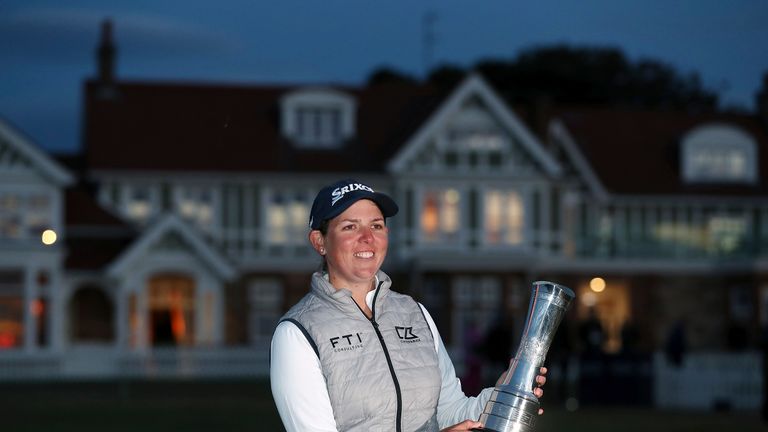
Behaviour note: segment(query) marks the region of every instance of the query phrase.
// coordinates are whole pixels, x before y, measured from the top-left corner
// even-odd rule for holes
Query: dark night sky
[[[421,76],[427,64],[452,63],[467,67],[482,58],[513,58],[523,49],[544,45],[562,44],[621,48],[632,62],[646,57],[670,64],[683,74],[698,73],[705,87],[719,92],[721,105],[754,108],[754,96],[768,67],[768,1],[762,0],[541,0],[534,2],[507,0],[395,0],[383,1],[347,0],[284,0],[270,1],[248,0],[125,0],[5,0],[0,3],[0,116],[18,127],[44,149],[69,152],[78,148],[82,81],[96,72],[94,54],[100,22],[106,17],[113,18],[118,49],[117,74],[121,79],[177,80],[205,82],[268,83],[362,83],[372,69],[384,65]],[[424,18],[427,13],[435,13],[431,31],[435,42],[429,52],[424,49]]]

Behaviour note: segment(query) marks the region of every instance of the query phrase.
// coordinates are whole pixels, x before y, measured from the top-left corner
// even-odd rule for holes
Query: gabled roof
[[[173,214],[165,214],[160,216],[159,220],[149,226],[134,243],[119,255],[116,260],[107,267],[107,275],[112,276],[120,275],[132,268],[137,260],[148,255],[150,251],[169,235],[174,235],[180,237],[184,247],[188,249],[190,255],[198,258],[222,280],[232,280],[237,274],[234,266],[214,248],[209,245],[198,233],[177,216]]]
[[[388,164],[388,169],[394,172],[402,170],[408,160],[412,158],[427,141],[434,136],[438,129],[444,128],[451,114],[459,110],[462,104],[472,97],[479,97],[499,119],[506,128],[517,137],[522,145],[532,158],[538,162],[549,175],[556,176],[560,174],[560,166],[546,151],[539,140],[507,105],[478,74],[471,74],[463,81],[428,119],[416,131],[415,135],[408,140],[403,147]]]
[[[11,151],[16,153],[15,157],[21,159],[35,170],[40,175],[48,181],[59,186],[66,186],[74,182],[74,177],[64,168],[47,154],[38,148],[33,142],[4,119],[0,118],[0,142],[10,147]]]
[[[560,108],[553,118],[561,122],[602,185],[609,193],[631,195],[697,195],[768,196],[768,136],[756,116],[718,113],[697,114],[669,111],[650,111],[590,108]],[[699,126],[714,123],[731,125],[744,131],[752,136],[758,144],[758,165],[759,181],[755,184],[685,184],[680,169],[680,142],[688,132]]]
[[[88,168],[92,171],[125,170],[152,171],[265,172],[381,171],[386,160],[436,106],[442,96],[431,87],[405,84],[384,84],[361,88],[333,87],[356,98],[357,106],[357,136],[337,150],[303,150],[295,148],[280,135],[279,103],[281,96],[302,87],[296,86],[267,86],[125,82],[116,84],[110,96],[105,96],[99,81],[89,81],[85,87],[86,109],[84,137]]]

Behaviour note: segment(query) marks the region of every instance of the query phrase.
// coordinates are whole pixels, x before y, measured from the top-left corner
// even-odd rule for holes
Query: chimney
[[[102,84],[107,85],[114,84],[114,64],[116,49],[112,40],[112,22],[110,19],[106,19],[102,22],[101,29],[101,33],[100,44],[97,50],[98,69],[98,79]]]
[[[768,72],[764,72],[762,83],[762,88],[758,92],[756,96],[756,105],[757,115],[763,127],[768,131]]]

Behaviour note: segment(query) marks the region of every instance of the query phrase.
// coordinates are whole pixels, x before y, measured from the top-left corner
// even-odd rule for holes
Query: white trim
[[[532,158],[541,164],[547,174],[557,177],[561,174],[561,168],[557,161],[548,154],[541,143],[495,93],[487,83],[477,74],[472,74],[467,78],[424,124],[406,143],[398,153],[389,161],[387,168],[390,173],[402,173],[406,168],[407,162],[414,158],[431,137],[435,137],[445,126],[451,117],[461,109],[462,104],[472,96],[478,96],[501,121],[503,127],[517,137],[525,149],[531,154]]]
[[[65,169],[4,120],[0,117],[0,136],[5,137],[8,144],[20,153],[31,160],[32,164],[39,168],[44,177],[59,186],[68,186],[74,183],[74,177]]]
[[[752,136],[737,126],[724,123],[709,123],[695,127],[686,134],[680,143],[680,169],[682,180],[687,183],[720,183],[753,184],[759,180],[758,153],[758,144]],[[724,176],[718,176],[714,172],[698,171],[694,161],[695,155],[701,151],[715,152],[739,151],[744,157],[744,171],[741,177],[729,175],[734,173],[720,173]]]
[[[225,258],[205,242],[199,234],[180,218],[173,214],[164,214],[157,223],[150,224],[150,228],[135,242],[114,261],[108,266],[106,274],[110,277],[121,277],[131,268],[133,263],[148,252],[149,248],[169,232],[174,231],[183,237],[193,248],[192,253],[211,266],[211,267],[221,279],[228,281],[234,279],[237,273],[236,269],[227,262]]]
[[[355,98],[349,94],[331,88],[321,87],[310,87],[296,89],[280,97],[280,130],[282,136],[292,140],[301,148],[337,148],[344,140],[355,136],[355,119],[356,105]],[[319,110],[326,114],[319,117],[323,124],[319,128],[304,136],[301,135],[299,114],[302,109]],[[337,136],[332,136],[331,119],[326,115],[333,111],[337,111],[339,115]]]
[[[557,119],[553,119],[550,123],[548,128],[550,136],[560,144],[570,158],[578,172],[586,183],[592,193],[601,201],[608,201],[609,194],[585,157],[576,144],[577,143],[561,120]]]

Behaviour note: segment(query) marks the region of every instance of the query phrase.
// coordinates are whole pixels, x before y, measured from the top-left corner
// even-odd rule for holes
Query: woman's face
[[[353,204],[340,215],[329,221],[327,234],[319,239],[321,247],[325,248],[325,253],[330,281],[337,288],[352,288],[359,285],[370,284],[385,259],[388,246],[388,232],[383,215],[375,203],[366,199],[361,199]]]

